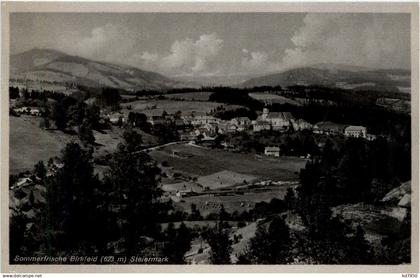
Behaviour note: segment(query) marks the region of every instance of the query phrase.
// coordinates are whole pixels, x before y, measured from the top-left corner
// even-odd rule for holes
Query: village
[[[182,210],[189,210],[188,204],[194,202],[207,214],[218,210],[222,205],[229,210],[232,205],[231,199],[227,202],[222,200],[227,196],[249,194],[253,194],[253,199],[239,197],[231,211],[251,209],[256,202],[268,200],[274,196],[283,197],[287,189],[296,187],[296,175],[280,171],[278,175],[267,175],[263,170],[253,173],[247,167],[239,173],[235,167],[222,167],[218,170],[210,171],[208,175],[197,174],[203,171],[194,167],[206,167],[211,168],[208,163],[214,158],[223,157],[218,163],[223,166],[226,161],[246,161],[251,168],[258,163],[275,173],[284,167],[296,172],[311,158],[311,153],[304,153],[295,158],[287,158],[279,145],[274,142],[266,144],[260,154],[238,153],[238,146],[226,140],[220,141],[221,150],[214,149],[214,143],[220,136],[248,134],[258,137],[264,137],[266,133],[283,134],[292,134],[302,132],[325,137],[353,137],[374,140],[376,136],[367,132],[367,128],[363,126],[347,125],[330,122],[320,122],[312,124],[302,119],[297,119],[289,112],[271,112],[267,104],[254,120],[247,117],[234,117],[229,120],[223,120],[208,113],[198,112],[184,113],[180,111],[173,113],[164,112],[160,115],[150,115],[146,118],[147,123],[152,129],[160,127],[173,128],[180,135],[175,140],[161,144],[146,146],[144,150],[148,152],[160,163],[163,174],[162,185],[167,197],[171,198]],[[129,121],[130,113],[137,114],[145,111],[121,109],[115,112],[104,106],[100,111],[100,123],[111,125],[114,130],[129,125],[136,128],[137,121]],[[15,106],[16,100],[11,100],[11,113],[17,116],[32,117],[42,119],[44,109],[36,106]],[[27,176],[23,175],[14,186],[14,190],[27,187],[35,182]],[[185,163],[185,159],[197,162],[190,171],[178,167]],[[282,165],[283,161],[293,165],[288,159],[297,159],[297,166]],[[200,195],[205,199],[215,195],[219,197],[214,201],[202,201]],[[51,170],[61,166],[59,162],[54,161]],[[322,148],[324,143],[319,142],[318,147]],[[167,166],[169,160],[172,165]]]

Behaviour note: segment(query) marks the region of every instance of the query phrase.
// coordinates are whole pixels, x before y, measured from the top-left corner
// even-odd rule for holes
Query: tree
[[[71,126],[80,126],[82,123],[85,117],[86,111],[86,104],[83,102],[79,102],[75,104],[70,106],[67,110],[68,125]]]
[[[365,238],[365,233],[362,227],[358,225],[354,234],[350,239],[350,243],[349,244],[350,250],[348,258],[348,263],[353,264],[371,264],[374,262],[373,258],[373,254],[370,246],[368,242]]]
[[[142,139],[142,135],[135,131],[136,130],[129,129],[127,130],[125,130],[123,134],[123,138],[125,142],[125,144],[124,146],[127,152],[137,152],[143,149],[143,144],[142,146],[143,141]]]
[[[155,126],[153,132],[154,135],[158,137],[159,143],[162,144],[174,141],[178,141],[179,139],[179,135],[176,127],[172,122],[171,124],[167,124]]]
[[[295,209],[296,205],[296,198],[295,193],[293,188],[288,188],[284,200],[288,209],[293,210]]]
[[[46,116],[43,120],[44,120],[44,125],[45,129],[49,129],[51,125],[49,120]]]
[[[97,242],[98,235],[107,229],[106,225],[98,222],[98,199],[95,193],[101,188],[99,180],[93,173],[93,166],[91,162],[92,156],[91,152],[84,150],[76,143],[69,143],[62,152],[60,159],[62,166],[57,169],[55,175],[51,176],[46,179],[46,205],[44,214],[46,225],[45,230],[48,239],[46,243],[49,256],[62,252],[78,254],[82,255],[93,254],[95,249],[100,249],[106,242]]]
[[[136,127],[146,132],[149,132],[150,130],[150,123],[147,122],[147,117],[146,115],[142,113],[130,112],[128,116],[128,122],[131,126],[132,127]]]
[[[60,130],[62,130],[66,128],[67,126],[67,121],[66,110],[62,103],[61,102],[57,102],[54,104],[53,111],[53,116],[52,116],[55,122],[56,128]]]
[[[130,134],[137,134],[133,136],[124,136],[125,142],[119,145],[110,162],[110,168],[105,174],[105,183],[110,187],[111,203],[118,207],[118,217],[122,224],[120,230],[120,235],[124,239],[125,251],[127,255],[141,253],[143,247],[138,239],[142,236],[155,236],[158,231],[157,222],[159,211],[159,204],[158,199],[161,195],[161,190],[158,184],[160,177],[160,171],[155,162],[144,152],[133,152],[138,150],[139,140],[134,139],[139,135],[132,131]]]
[[[41,129],[45,129],[45,120],[43,119],[41,119],[40,123],[39,121],[39,126]]]
[[[85,114],[86,114],[85,118],[90,124],[93,130],[94,129],[99,129],[100,127],[100,123],[99,125],[100,119],[100,109],[98,106],[93,104],[94,105],[89,105],[87,106]]]
[[[284,219],[280,217],[275,217],[271,222],[267,228],[265,224],[260,224],[257,228],[255,236],[251,239],[247,250],[245,254],[242,255],[242,261],[256,264],[284,264],[289,262],[292,260],[291,253],[290,233],[288,227],[284,221]]]
[[[232,242],[229,238],[229,234],[228,231],[224,230],[223,227],[224,226],[222,221],[219,221],[215,228],[204,233],[203,236],[209,245],[211,249],[210,254],[210,260],[212,264],[231,264],[230,255],[232,251]]]
[[[188,215],[188,220],[196,221],[200,220],[204,219],[203,218],[199,210],[198,208],[197,210],[197,206],[193,203],[191,203],[191,212],[189,216]]]
[[[119,104],[121,100],[121,97],[119,92],[118,89],[112,88],[104,88],[99,96],[97,96],[97,103],[102,106],[111,106],[113,110],[117,109],[119,108]]]
[[[47,176],[46,175],[47,172],[44,164],[43,161],[39,161],[34,167],[34,174],[41,179],[43,179]]]
[[[169,258],[169,263],[174,264],[181,264],[185,263],[184,256],[187,251],[190,250],[192,237],[191,232],[183,222],[178,229],[174,229],[174,223],[170,222],[165,233],[166,237],[165,246],[163,250],[163,254]]]
[[[13,264],[13,260],[17,255],[21,256],[25,255],[25,232],[26,228],[27,220],[23,214],[19,213],[20,214],[12,214],[10,218],[9,231],[10,236],[9,243],[9,262]]]
[[[82,124],[79,127],[79,137],[84,146],[93,145],[95,142],[95,137],[94,137],[90,123],[86,120],[83,120]]]
[[[11,99],[15,99],[19,98],[19,88],[17,87],[9,87],[9,98]]]

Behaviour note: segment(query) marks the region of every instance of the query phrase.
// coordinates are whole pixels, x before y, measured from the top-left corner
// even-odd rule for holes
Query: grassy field
[[[259,155],[242,153],[235,153],[212,149],[201,148],[186,144],[172,145],[149,153],[156,160],[160,162],[165,161],[176,170],[196,177],[207,176],[224,170],[256,177],[273,178],[283,180],[295,180],[298,178],[297,173],[306,163],[305,159],[294,157],[289,157],[271,158]]]
[[[262,102],[268,101],[272,103],[284,104],[289,103],[287,104],[297,105],[301,105],[297,101],[281,96],[273,94],[263,93],[258,92],[256,93],[249,93],[249,96],[257,100],[264,101]]]
[[[20,117],[10,117],[10,173],[15,174],[27,170],[31,170],[36,163],[41,160],[45,162],[52,157],[60,155],[60,151],[64,148],[67,143],[74,142],[81,144],[77,135],[72,135],[56,130],[44,130],[39,127],[40,118],[29,116],[22,116]],[[116,150],[117,146],[122,140],[123,129],[118,127],[114,127],[110,130],[106,130],[102,132],[93,131],[96,142],[94,156],[96,157],[107,154],[112,153]],[[139,130],[136,130],[143,135],[144,144],[156,144],[156,138]],[[102,169],[97,169],[101,175]]]
[[[104,132],[93,131],[95,137],[95,141],[96,145],[94,156],[99,156],[115,152],[119,143],[121,143],[123,139],[122,139],[124,128],[113,126],[111,127],[113,128],[102,131]],[[142,135],[143,143],[147,145],[152,145],[157,144],[157,138],[151,135],[146,133],[139,129],[134,130]]]
[[[213,109],[221,105],[220,103],[211,102],[205,101],[180,101],[168,100],[139,100],[122,104],[121,105],[124,114],[128,114],[130,110],[127,109],[127,106],[131,106],[133,112],[140,112],[145,114],[148,116],[155,116],[162,115],[162,112],[165,111],[170,114],[174,114],[178,111],[182,111],[183,115],[189,115],[193,112],[197,115],[201,115],[205,114],[209,112]],[[241,107],[236,105],[224,105],[226,109],[236,108]]]
[[[77,136],[65,134],[60,131],[46,131],[39,128],[40,118],[28,116],[14,117],[10,116],[10,129],[9,146],[10,165],[9,165],[11,174],[15,174],[27,170],[31,170],[36,163],[41,160],[45,162],[51,157],[59,155],[61,150],[65,147],[66,143],[73,141],[79,142]]]
[[[190,92],[186,93],[182,93],[174,94],[167,95],[168,98],[181,100],[194,101],[208,101],[210,96],[213,92]]]
[[[218,150],[201,148],[190,145],[182,144],[180,145],[172,145],[150,153],[153,158],[159,162],[166,161],[173,172],[180,173],[184,176],[197,178],[196,182],[170,182],[170,179],[165,179],[163,187],[165,191],[175,192],[176,190],[185,191],[202,192],[205,187],[215,190],[244,183],[244,179],[248,184],[256,179],[263,180],[273,179],[271,180],[292,181],[283,185],[269,186],[254,189],[244,193],[229,192],[221,194],[216,192],[194,196],[175,198],[175,207],[188,212],[193,202],[204,216],[210,213],[218,213],[222,204],[228,212],[249,210],[257,203],[263,201],[269,201],[273,198],[283,199],[289,187],[295,186],[298,180],[298,172],[306,163],[305,159],[290,157],[270,158],[258,155],[227,152]]]
[[[254,180],[257,178],[254,176],[237,173],[236,172],[223,170],[224,171],[217,172],[213,174],[205,176],[198,177],[198,183],[202,185],[205,188],[213,189],[217,189],[231,186],[237,184],[245,182],[249,182]]]
[[[283,199],[287,192],[287,189],[291,186],[277,186],[279,187],[271,188],[265,191],[260,191],[248,192],[243,194],[239,194],[231,192],[224,195],[205,194],[196,196],[184,197],[180,201],[175,203],[175,207],[180,210],[189,211],[192,203],[194,203],[204,217],[205,216],[211,213],[218,213],[223,205],[226,211],[231,213],[235,211],[242,212],[254,208],[255,204],[262,201],[269,202],[272,198]]]

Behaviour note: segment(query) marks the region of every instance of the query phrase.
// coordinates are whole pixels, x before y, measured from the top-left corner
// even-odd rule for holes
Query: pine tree
[[[213,264],[231,264],[230,255],[232,251],[232,242],[229,238],[229,233],[223,229],[223,222],[219,221],[217,225],[214,229],[207,231],[203,236],[209,245],[211,249],[210,254],[210,262]]]
[[[166,235],[166,241],[165,246],[163,250],[163,254],[169,258],[169,264],[181,264],[185,263],[184,256],[187,251],[190,250],[192,237],[191,232],[183,222],[178,229],[174,229],[173,223],[169,223],[168,227],[165,233]]]
[[[245,263],[248,262],[256,264],[285,264],[291,261],[291,246],[289,229],[283,218],[275,217],[271,222],[267,229],[266,225],[262,224],[258,226],[255,236],[251,239],[247,250],[240,259]]]
[[[125,142],[119,145],[110,162],[110,168],[105,174],[105,182],[111,188],[112,196],[111,202],[119,207],[118,217],[123,224],[120,231],[125,241],[126,254],[139,254],[142,249],[138,240],[139,236],[155,236],[157,232],[157,225],[156,220],[159,213],[157,200],[161,195],[161,190],[158,186],[160,171],[155,162],[144,152],[132,152],[138,150],[141,140],[135,140],[126,134],[124,135]]]

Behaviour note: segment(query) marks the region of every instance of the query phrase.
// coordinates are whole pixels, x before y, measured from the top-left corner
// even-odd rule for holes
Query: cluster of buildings
[[[38,107],[29,107],[23,106],[25,107],[13,108],[13,111],[17,114],[21,115],[23,114],[35,116],[41,116],[42,113],[41,112]]]
[[[311,124],[301,119],[295,119],[290,112],[270,112],[268,108],[264,108],[262,114],[256,120],[252,122],[254,132],[257,132],[265,130],[281,130],[279,131],[286,130],[292,128],[297,131],[300,130],[309,129],[313,128]]]
[[[375,136],[367,133],[366,127],[362,126],[345,125],[332,122],[320,122],[313,125],[301,119],[297,119],[289,112],[270,112],[268,108],[264,108],[262,114],[258,116],[256,120],[251,120],[247,117],[237,117],[230,120],[223,120],[210,115],[177,115],[169,114],[157,116],[151,116],[146,119],[152,126],[163,125],[174,125],[179,130],[184,130],[181,133],[181,140],[193,140],[199,137],[203,139],[213,139],[216,135],[221,134],[240,132],[244,131],[259,132],[267,130],[284,131],[291,129],[295,131],[310,130],[315,134],[336,135],[343,135],[347,137],[361,137],[370,140],[375,139]],[[128,120],[121,111],[106,115],[110,122],[114,124],[120,123],[124,123]]]

